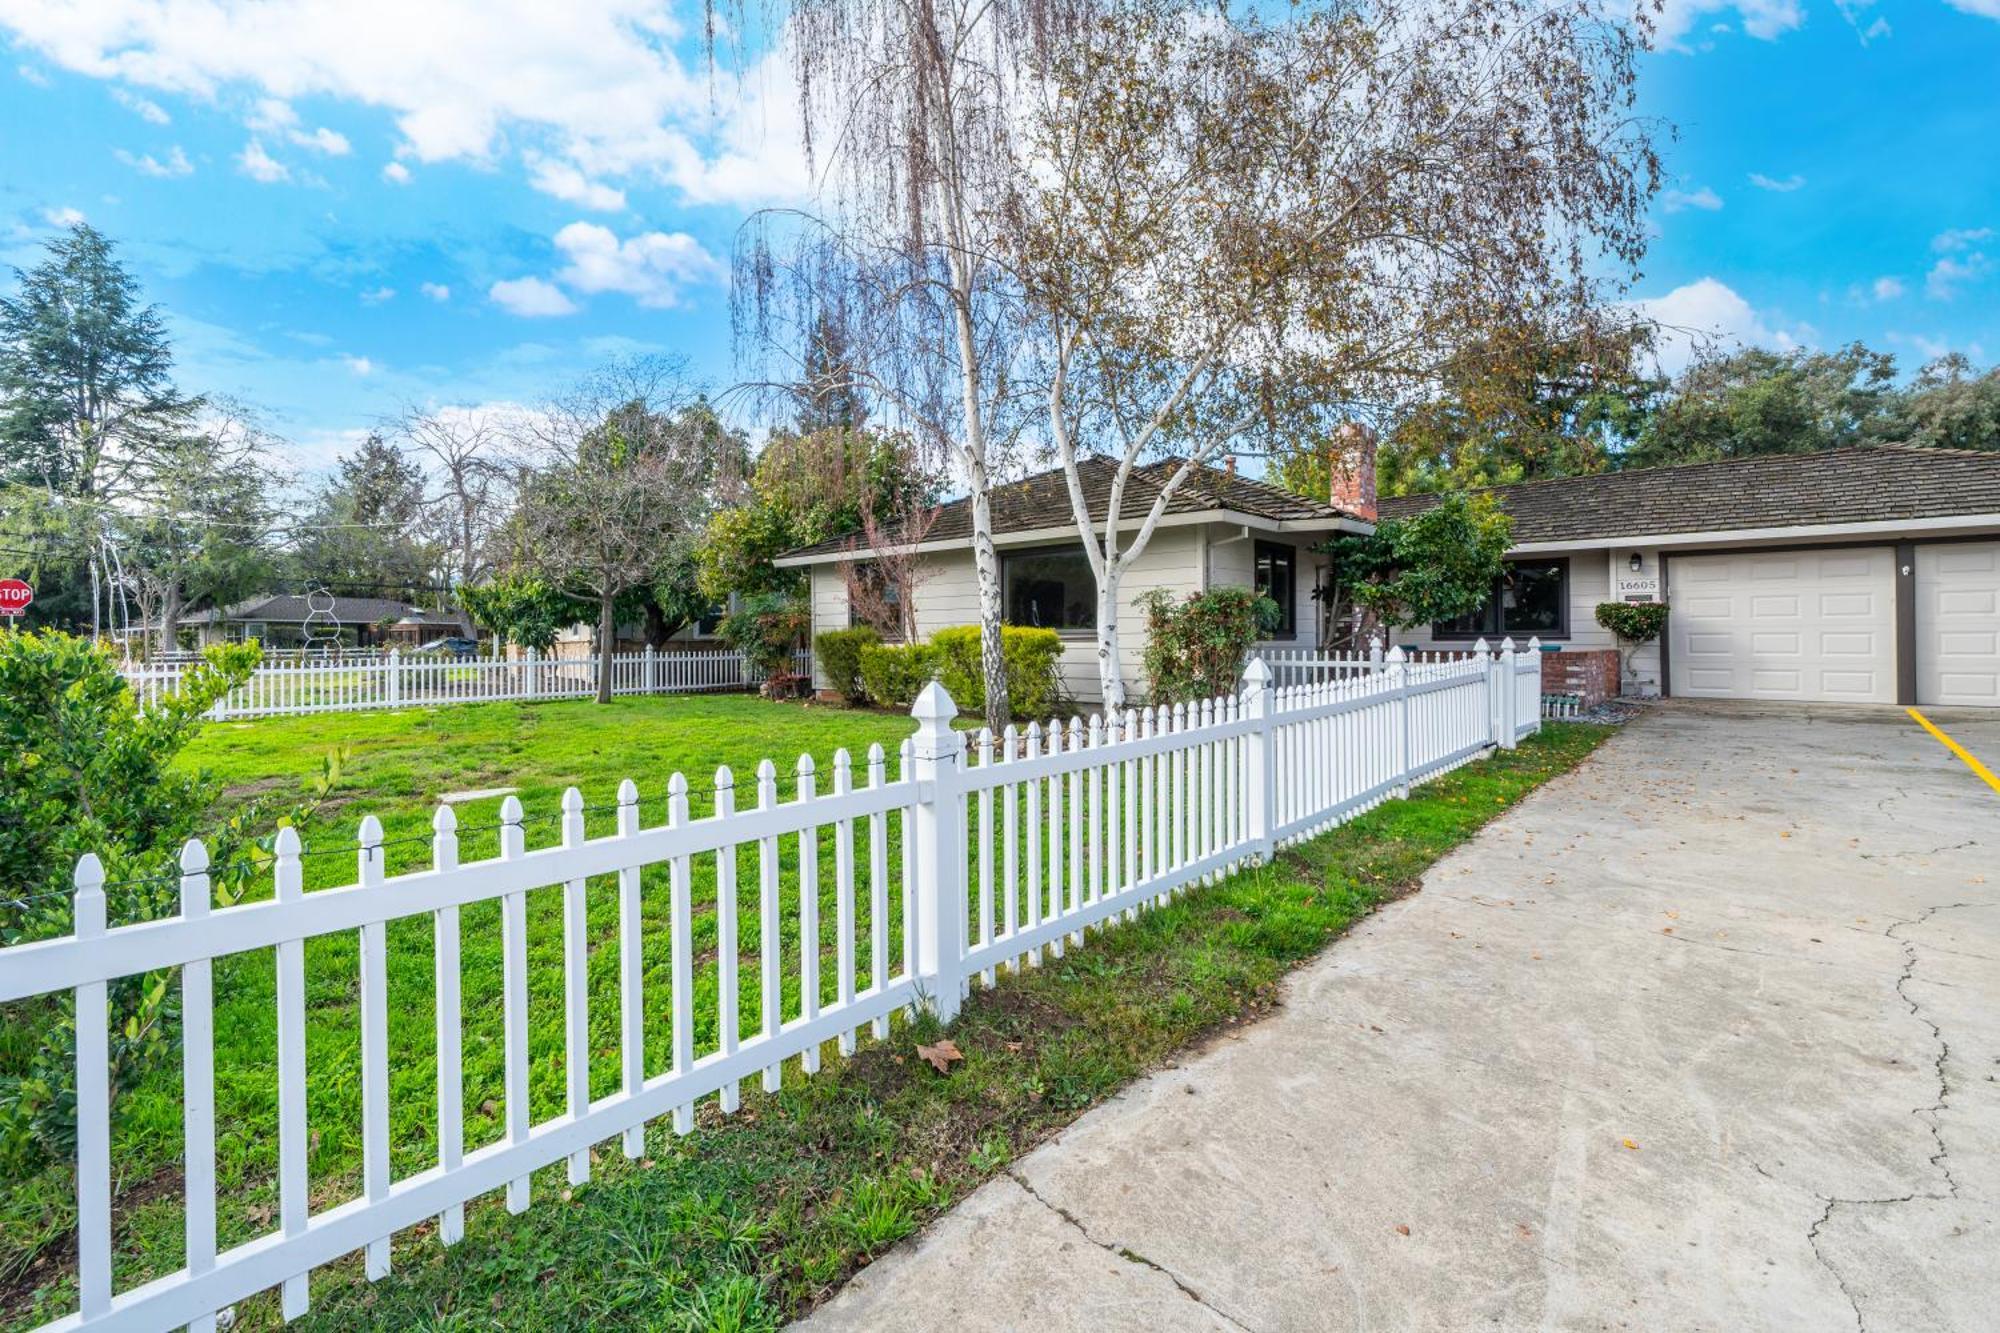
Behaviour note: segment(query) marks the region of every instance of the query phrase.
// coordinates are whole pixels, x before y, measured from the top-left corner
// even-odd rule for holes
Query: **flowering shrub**
[[[1167,590],[1156,590],[1143,598],[1148,638],[1143,657],[1151,699],[1155,704],[1186,702],[1234,692],[1238,687],[1246,656],[1258,638],[1275,630],[1283,613],[1275,602],[1242,587],[1224,587],[1186,596],[1179,604]]]

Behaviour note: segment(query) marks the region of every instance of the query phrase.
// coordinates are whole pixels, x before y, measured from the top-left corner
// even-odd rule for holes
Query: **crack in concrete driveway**
[[[819,1329],[1029,1328],[1052,1329],[1784,1329],[1944,1330],[1993,1328],[2000,1305],[2000,894],[1988,849],[2000,843],[2000,801],[1914,725],[1883,711],[1665,705],[1631,725],[1584,767],[1527,800],[1426,876],[1425,891],[1386,908],[1293,977],[1277,1014],[1099,1107],[854,1281],[808,1322]],[[2000,714],[1952,719],[1952,732],[1973,751],[2000,755]]]

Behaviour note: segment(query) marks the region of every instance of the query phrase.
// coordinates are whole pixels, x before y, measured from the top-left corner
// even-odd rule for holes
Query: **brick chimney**
[[[1376,438],[1371,428],[1359,422],[1349,422],[1336,429],[1331,472],[1330,504],[1346,513],[1373,523],[1377,517]]]

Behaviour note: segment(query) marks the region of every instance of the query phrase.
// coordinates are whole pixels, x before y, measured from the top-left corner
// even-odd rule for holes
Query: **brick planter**
[[[1592,707],[1620,694],[1620,656],[1617,650],[1565,650],[1542,653],[1541,686],[1543,694],[1565,694],[1581,696],[1586,707]]]

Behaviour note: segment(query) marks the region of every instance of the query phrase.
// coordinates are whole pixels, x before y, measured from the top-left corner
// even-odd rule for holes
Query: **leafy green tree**
[[[1454,492],[1412,517],[1384,519],[1372,534],[1338,537],[1329,547],[1333,580],[1324,595],[1330,642],[1356,645],[1366,641],[1376,624],[1393,629],[1451,619],[1477,609],[1489,596],[1511,541],[1512,521],[1491,495]]]
[[[425,482],[421,469],[378,434],[371,433],[357,450],[338,459],[336,473],[319,486],[295,542],[294,569],[300,582],[321,583],[334,592],[420,600],[435,591],[433,553],[418,536],[426,514]]]
[[[801,571],[778,568],[772,561],[782,552],[862,530],[864,510],[871,503],[880,514],[900,513],[931,504],[936,482],[923,470],[912,443],[905,437],[871,431],[830,428],[807,434],[780,433],[771,437],[750,476],[747,496],[738,504],[715,513],[699,551],[699,584],[704,595],[716,602],[771,593],[792,594],[802,591],[805,581]]]
[[[46,242],[44,260],[27,270],[15,269],[16,292],[0,298],[0,527],[13,536],[32,528],[41,544],[25,548],[39,585],[29,624],[64,623],[99,627],[113,568],[104,555],[120,503],[142,494],[145,472],[160,450],[185,437],[203,401],[183,395],[173,383],[171,347],[159,309],[144,302],[136,281],[115,255],[110,239],[79,223]]]
[[[1891,431],[1897,395],[1893,357],[1856,342],[1834,352],[1747,350],[1694,363],[1676,380],[1671,394],[1647,422],[1635,443],[1617,461],[1623,467],[1649,467],[1759,455],[1811,452],[1883,439]]]
[[[1880,432],[1890,440],[1934,447],[2000,450],[2000,366],[1979,372],[1962,353],[1951,353],[1925,365],[1895,403]]]

